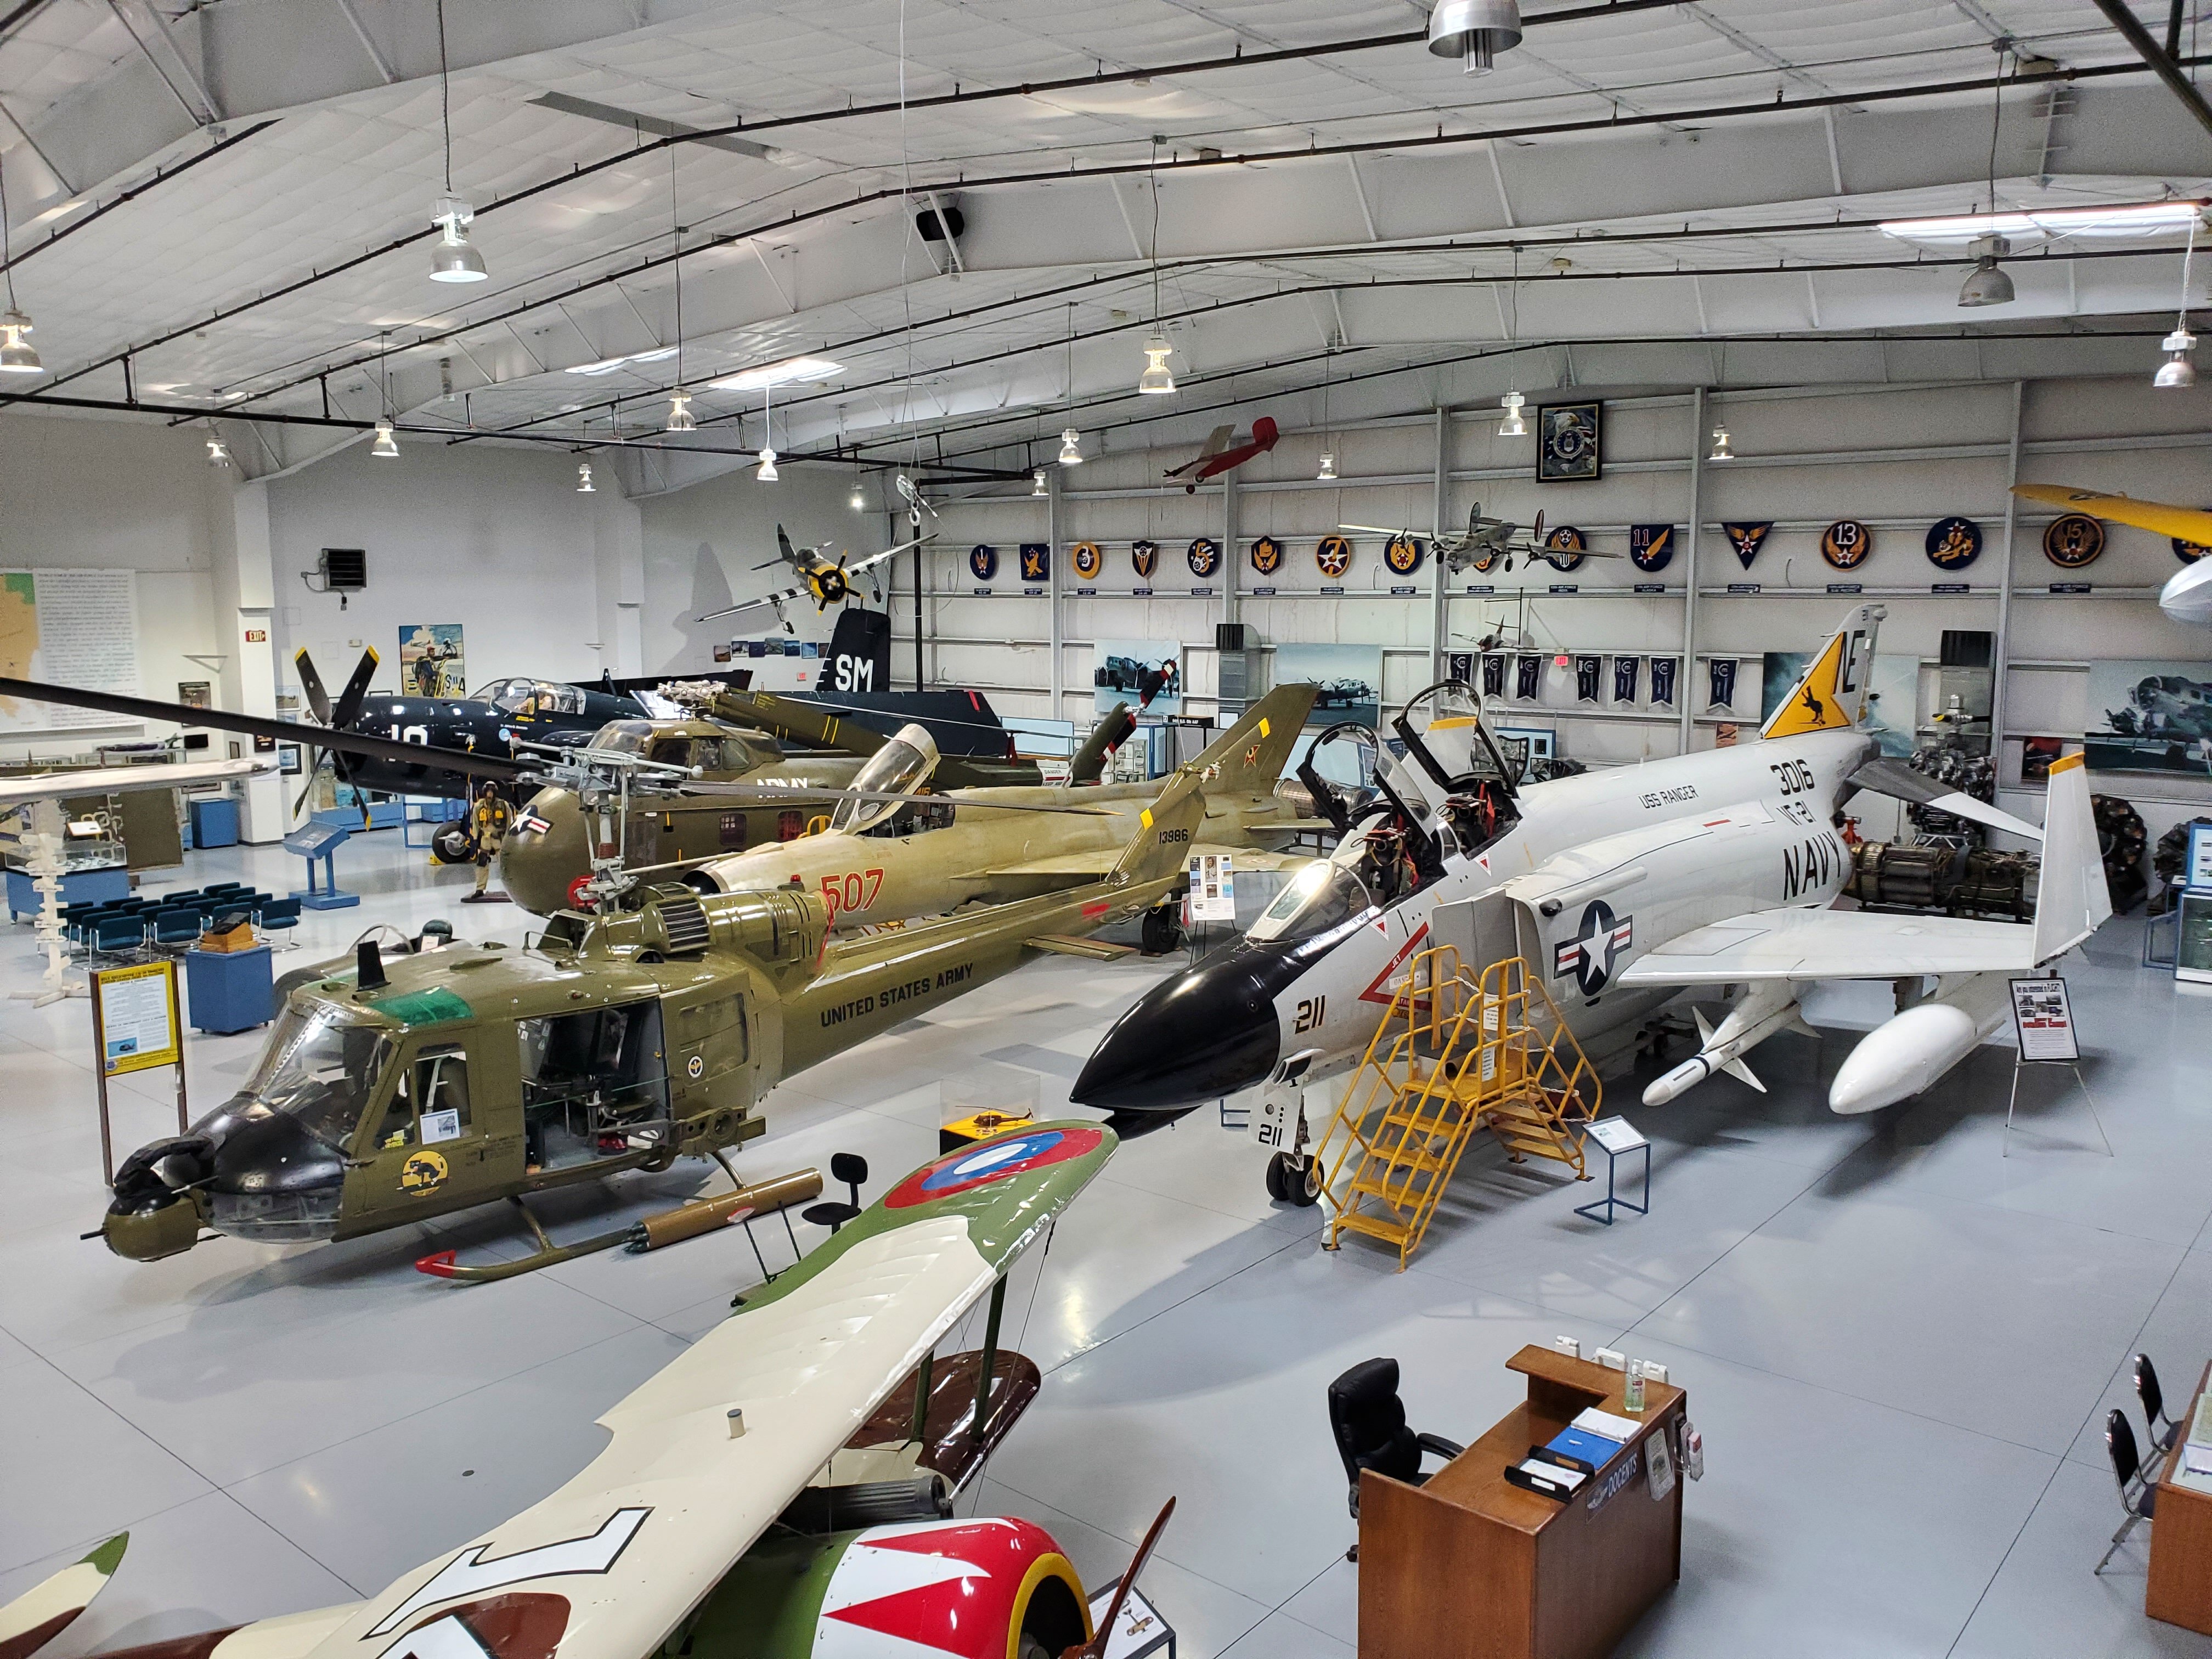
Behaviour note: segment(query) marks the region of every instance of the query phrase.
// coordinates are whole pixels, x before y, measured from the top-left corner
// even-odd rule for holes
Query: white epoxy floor
[[[1656,1112],[1634,1105],[1640,1079],[1610,1091],[1657,1144],[1653,1214],[1607,1229],[1571,1213],[1589,1191],[1476,1148],[1410,1273],[1356,1243],[1334,1256],[1316,1249],[1319,1218],[1266,1200],[1259,1152],[1206,1115],[1126,1146],[1011,1287],[1006,1338],[1046,1368],[1044,1393],[980,1483],[975,1502],[1043,1522],[1092,1582],[1111,1577],[1169,1493],[1181,1506],[1147,1583],[1194,1659],[1350,1655],[1355,1638],[1356,1570],[1340,1559],[1352,1533],[1322,1403],[1328,1379],[1367,1356],[1397,1356],[1415,1426],[1468,1439],[1517,1396],[1505,1357],[1561,1333],[1668,1363],[1706,1438],[1707,1478],[1688,1489],[1683,1581],[1622,1648],[1633,1656],[2212,1656],[2212,1641],[2143,1618],[2144,1533],[2100,1579],[2089,1571],[2120,1516],[2100,1432],[2140,1347],[2183,1398],[2212,1351],[2212,1008],[2136,967],[2139,921],[2120,921],[2068,967],[2115,1158],[2051,1077],[2031,1078],[2010,1158],[1999,1157],[2010,1055],[1987,1048],[1923,1102],[1855,1121],[1827,1114],[1824,1089],[1854,1038],[1779,1037],[1753,1057],[1770,1095],[1724,1079]],[[145,1267],[79,1240],[101,1212],[88,1014],[82,1000],[43,1010],[0,1000],[0,1600],[119,1528],[133,1536],[123,1571],[54,1659],[356,1597],[532,1501],[571,1475],[604,1442],[594,1418],[716,1320],[757,1271],[742,1240],[720,1237],[643,1257],[605,1254],[499,1285],[459,1287],[412,1271],[426,1248],[517,1252],[523,1241],[496,1212],[343,1245],[259,1249],[226,1240]],[[935,1151],[939,1083],[984,1059],[1036,1073],[1050,1111],[1103,1029],[1165,966],[1048,959],[787,1085],[740,1167],[762,1176],[855,1150],[872,1163],[869,1199]],[[339,854],[361,908],[310,916],[279,969],[342,948],[371,923],[451,917],[464,937],[520,939],[523,915],[456,902],[470,883],[380,831]],[[689,1165],[545,1209],[556,1234],[662,1206],[718,1177]],[[155,878],[157,889],[237,877],[288,891],[301,863],[272,849],[224,849]],[[256,1035],[191,1042],[194,1108],[219,1104],[259,1052]],[[126,1149],[173,1126],[160,1079],[118,1084],[118,1139]],[[0,994],[28,986],[37,969],[27,925],[0,935]],[[1832,998],[1824,1018],[1863,1029],[1887,990]]]

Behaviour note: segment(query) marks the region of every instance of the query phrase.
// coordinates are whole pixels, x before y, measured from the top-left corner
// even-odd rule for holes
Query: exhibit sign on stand
[[[2182,890],[2176,896],[2174,975],[2177,989],[2193,995],[2212,995],[2212,824],[2191,824]]]
[[[88,975],[104,1182],[113,1185],[113,1165],[108,1084],[111,1077],[168,1066],[174,1067],[179,1133],[188,1129],[188,1104],[182,1045],[182,1023],[174,960],[166,957],[146,963],[97,969]]]
[[[2009,1139],[2021,1070],[2031,1065],[2057,1065],[2069,1067],[2084,1094],[2108,1157],[2114,1156],[2090,1091],[2080,1069],[2080,1053],[2066,981],[2060,975],[2013,979],[2008,982],[2018,1047],[2008,1102],[2003,1156],[2009,1157]]]

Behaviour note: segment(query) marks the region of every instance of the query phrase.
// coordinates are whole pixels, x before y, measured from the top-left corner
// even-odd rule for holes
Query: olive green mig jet
[[[1156,907],[1178,883],[1207,805],[1202,770],[1182,769],[1130,825],[1131,838],[1100,878],[1019,902],[825,947],[830,912],[818,894],[793,890],[704,896],[678,884],[634,885],[611,896],[605,914],[559,913],[532,947],[458,946],[384,962],[370,942],[354,967],[292,991],[246,1087],[185,1133],[139,1148],[119,1168],[101,1233],[117,1255],[148,1261],[189,1249],[207,1230],[266,1243],[349,1237],[633,1169],[665,1169],[680,1156],[716,1158],[765,1132],[761,1102],[780,1081],[1012,969],[1036,954]],[[749,1209],[810,1195],[785,1180],[704,1200],[673,1218],[676,1231],[703,1231]],[[448,1278],[495,1278],[625,1241],[617,1233],[558,1248],[539,1232],[540,1251],[519,1263],[474,1269],[437,1256],[417,1265]]]
[[[1122,1652],[1133,1607],[1159,1633],[1133,1587],[1174,1506],[1170,1498],[1108,1601],[1089,1595],[1059,1543],[1033,1522],[987,1516],[952,1518],[953,1504],[1042,1386],[1035,1362],[998,1347],[1007,1273],[1114,1154],[1114,1133],[1092,1122],[1029,1124],[922,1165],[605,1414],[607,1444],[588,1465],[541,1500],[459,1547],[439,1553],[364,1600],[100,1654],[100,1659],[848,1659],[944,1654],[949,1659],[1103,1659],[1109,1640]],[[82,1615],[124,1555],[118,1537],[0,1609],[0,1654],[27,1659]],[[989,1297],[981,1349],[936,1352],[964,1314]]]

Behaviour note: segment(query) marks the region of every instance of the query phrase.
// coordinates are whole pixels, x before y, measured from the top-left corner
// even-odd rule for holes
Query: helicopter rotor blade
[[[1105,808],[976,799],[963,793],[922,794],[788,785],[754,785],[691,780],[676,783],[675,793],[685,795],[787,804],[798,800],[844,800],[951,805],[955,807],[1084,816],[1118,816]]]

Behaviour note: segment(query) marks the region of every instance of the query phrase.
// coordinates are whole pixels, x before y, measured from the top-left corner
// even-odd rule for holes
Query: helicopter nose
[[[1297,965],[1279,950],[1246,942],[1230,946],[1199,964],[1153,987],[1114,1024],[1085,1065],[1070,1097],[1078,1104],[1117,1111],[1178,1111],[1263,1082],[1275,1066],[1281,1045],[1273,999],[1297,975]]]

